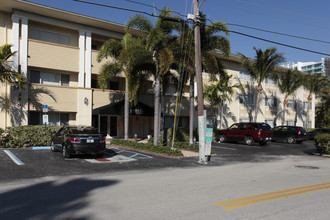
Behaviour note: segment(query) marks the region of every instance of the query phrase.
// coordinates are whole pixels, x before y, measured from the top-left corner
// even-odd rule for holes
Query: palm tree
[[[325,77],[323,77],[320,73],[316,73],[312,74],[313,73],[309,73],[304,77],[303,81],[303,85],[309,92],[308,99],[307,97],[308,104],[306,116],[306,119],[305,128],[307,128],[308,123],[310,119],[309,120],[309,115],[311,103],[313,98],[312,97],[313,93],[318,94],[329,85],[329,80]]]
[[[233,94],[235,93],[234,88],[241,88],[240,84],[231,85],[230,80],[232,76],[230,76],[227,74],[223,76],[221,81],[219,80],[215,82],[215,84],[208,85],[204,85],[204,96],[206,100],[210,101],[211,109],[212,107],[213,119],[213,126],[214,132],[217,128],[217,123],[216,114],[215,110],[218,109],[219,104],[223,105],[226,101],[231,102]]]
[[[299,71],[290,69],[289,70],[277,74],[276,77],[279,89],[282,94],[284,94],[283,107],[282,117],[281,124],[284,125],[285,121],[286,106],[288,103],[288,97],[295,94],[296,91],[301,87],[302,83],[302,77]]]
[[[240,53],[240,54],[242,58],[242,63],[247,69],[254,80],[256,80],[257,84],[257,95],[254,116],[254,120],[256,123],[258,113],[260,96],[263,90],[262,83],[266,78],[272,74],[278,64],[284,61],[284,57],[279,53],[277,53],[277,49],[275,48],[270,48],[263,51],[260,49],[256,49],[254,46],[254,49],[256,53],[255,60],[252,60]]]
[[[218,75],[220,80],[222,75],[225,75],[224,68],[219,58],[214,55],[214,49],[222,52],[224,56],[228,56],[230,53],[230,43],[228,39],[224,36],[218,34],[223,33],[227,36],[229,35],[229,31],[227,26],[223,23],[218,21],[219,22],[214,22],[208,25],[204,22],[200,24],[201,36],[201,42],[202,62],[207,72],[211,73],[211,80],[216,81],[216,75]],[[189,131],[189,143],[193,145],[193,132],[194,110],[194,81],[195,73],[194,42],[194,38],[193,29],[184,24],[182,29],[181,25],[177,31],[179,32],[180,36],[177,41],[176,49],[173,50],[176,58],[175,60],[180,62],[178,71],[180,75],[185,74],[189,76],[190,83],[189,87],[190,89],[189,94],[190,92],[190,111],[189,118],[190,116]],[[201,20],[206,20],[206,16],[200,12]],[[181,45],[185,41],[185,46],[183,49]]]
[[[13,70],[12,67],[10,60],[10,58],[16,54],[16,51],[14,52],[11,51],[12,44],[5,44],[2,46],[0,46],[0,82],[2,83],[6,82],[9,83],[17,82],[21,89],[21,87],[25,80],[22,74],[19,73]]]
[[[330,127],[330,82],[328,85],[328,88],[321,92],[320,97],[321,95],[321,101],[316,107],[316,122],[318,126],[319,127],[323,128],[327,128]]]
[[[140,85],[141,79],[139,68],[137,64],[139,63],[140,55],[142,56],[144,48],[140,41],[132,39],[132,34],[126,33],[121,41],[111,39],[105,42],[102,46],[98,54],[97,61],[100,62],[104,59],[109,57],[113,59],[112,61],[107,61],[102,67],[98,76],[98,82],[101,88],[107,88],[108,84],[112,77],[124,72],[125,76],[125,84],[124,119],[124,139],[128,140],[129,112],[129,101],[136,105],[137,101],[137,93]]]
[[[144,33],[144,37],[146,48],[150,54],[149,59],[144,60],[144,67],[146,71],[151,71],[155,79],[154,84],[155,99],[154,110],[154,145],[158,145],[159,142],[160,128],[159,120],[160,116],[160,86],[161,78],[168,73],[173,62],[173,55],[172,51],[168,47],[169,41],[171,40],[170,35],[173,29],[173,24],[168,21],[164,21],[158,17],[154,26],[145,16],[139,14],[130,18],[129,22],[127,24],[127,29],[133,28],[137,28]],[[161,11],[160,16],[169,16],[172,12],[168,9],[165,8]]]

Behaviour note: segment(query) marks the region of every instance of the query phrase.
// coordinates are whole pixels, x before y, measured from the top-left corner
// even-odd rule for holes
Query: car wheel
[[[56,152],[58,150],[55,149],[54,142],[51,142],[51,150],[52,152]]]
[[[253,145],[254,141],[252,137],[250,136],[246,136],[244,140],[245,144],[250,146]]]
[[[221,134],[219,137],[219,141],[220,143],[224,143],[226,140],[226,138],[224,134]]]
[[[66,146],[64,145],[63,144],[62,150],[62,154],[63,158],[70,158],[70,154],[69,154]]]
[[[291,144],[295,143],[295,138],[292,136],[291,136],[287,138],[287,143]]]

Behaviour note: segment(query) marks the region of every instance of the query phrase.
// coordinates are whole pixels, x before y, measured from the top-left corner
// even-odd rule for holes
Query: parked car
[[[268,142],[266,141],[271,141],[273,135],[271,127],[266,123],[259,123],[252,122],[248,123],[236,123],[232,125],[227,129],[219,130],[218,133],[217,137],[219,142],[222,143],[228,140],[237,141],[242,141],[246,144],[249,145],[253,145],[255,141],[256,143],[257,141],[260,145],[264,145]]]
[[[309,132],[307,132],[307,135],[310,140],[314,140],[314,137],[319,134],[330,134],[330,128],[317,128]]]
[[[303,142],[304,141],[308,140],[307,132],[306,131],[303,127],[295,126],[277,126],[273,128],[273,141],[283,141],[291,144],[293,143],[297,143],[299,144]]]
[[[71,155],[84,154],[91,153],[100,156],[104,153],[106,148],[105,141],[105,137],[97,131],[97,129],[93,127],[73,126],[64,126],[58,130],[60,131],[54,133],[52,137],[51,149],[53,152],[58,151],[62,152],[63,157],[66,158],[70,157]]]

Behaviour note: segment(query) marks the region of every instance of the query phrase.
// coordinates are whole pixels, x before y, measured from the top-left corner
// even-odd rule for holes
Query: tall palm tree
[[[329,80],[325,77],[323,77],[320,73],[316,73],[312,74],[313,73],[309,73],[304,77],[303,81],[303,85],[309,92],[308,99],[307,97],[308,105],[306,116],[306,119],[305,128],[307,128],[308,122],[310,120],[309,118],[310,108],[313,97],[312,98],[313,93],[316,94],[318,94],[329,85]]]
[[[214,55],[214,49],[222,52],[224,56],[228,56],[230,53],[230,41],[226,38],[229,34],[228,27],[224,23],[218,21],[207,25],[205,21],[200,24],[201,34],[201,42],[202,62],[207,72],[211,74],[211,80],[216,82],[216,76],[218,75],[221,81],[221,76],[225,75],[224,68],[219,58]],[[194,110],[194,84],[195,70],[194,43],[194,39],[193,28],[183,24],[183,29],[180,25],[178,30],[180,36],[177,41],[177,49],[173,50],[177,52],[175,52],[176,61],[180,61],[182,67],[178,70],[179,74],[184,74],[180,71],[185,71],[190,81],[190,92],[190,112],[189,139],[189,143],[192,144],[193,142],[193,132]],[[201,20],[206,20],[206,16],[200,12]],[[181,42],[185,42],[185,46],[181,46]],[[224,33],[226,36],[221,36],[220,33]]]
[[[279,53],[277,53],[277,49],[275,48],[269,48],[264,51],[261,50],[263,49],[256,49],[254,46],[254,49],[256,53],[255,59],[253,60],[240,53],[240,54],[242,58],[242,63],[247,69],[252,77],[257,83],[257,95],[254,116],[254,120],[256,123],[257,119],[258,112],[259,106],[259,101],[263,90],[262,83],[266,78],[272,74],[278,64],[284,61],[284,57]]]
[[[302,83],[302,76],[300,72],[296,70],[288,69],[290,70],[276,74],[277,78],[276,76],[278,86],[281,93],[284,94],[283,106],[283,110],[282,115],[281,124],[284,125],[285,121],[286,106],[288,103],[288,97],[295,94],[297,90],[301,87]]]
[[[171,39],[170,34],[174,28],[172,22],[167,21],[163,21],[161,18],[157,18],[155,25],[143,15],[138,14],[130,18],[127,24],[128,31],[131,28],[137,28],[144,33],[143,39],[145,40],[146,49],[148,50],[150,54],[149,59],[144,60],[145,65],[144,66],[146,71],[153,71],[152,73],[155,79],[154,84],[155,99],[154,110],[154,145],[158,145],[159,141],[160,131],[160,125],[159,121],[160,113],[160,86],[161,78],[168,73],[173,62],[173,55],[172,51],[168,47],[169,42]],[[170,9],[165,8],[160,12],[160,16],[169,16],[171,13]]]
[[[137,76],[142,72],[137,71],[139,60],[139,55],[143,54],[144,48],[140,41],[132,39],[132,34],[126,33],[121,41],[111,39],[105,42],[102,46],[99,52],[97,57],[97,61],[100,62],[108,57],[112,58],[112,61],[107,61],[102,67],[98,76],[98,82],[101,88],[107,88],[108,84],[112,77],[124,72],[125,76],[125,90],[124,113],[124,136],[125,140],[128,140],[129,112],[129,102],[136,104],[137,100],[137,92],[139,88],[141,80],[141,76]]]
[[[322,91],[320,95],[321,97],[321,101],[316,107],[316,122],[318,126],[319,127],[326,128],[330,127],[330,83],[328,83],[328,87]]]
[[[10,44],[5,44],[1,46],[0,47],[0,82],[3,83],[5,82],[10,83],[17,82],[21,89],[21,87],[25,80],[23,75],[17,72],[12,69],[12,65],[10,61],[10,58],[14,56],[16,53],[16,51],[12,52],[11,49],[12,45]]]

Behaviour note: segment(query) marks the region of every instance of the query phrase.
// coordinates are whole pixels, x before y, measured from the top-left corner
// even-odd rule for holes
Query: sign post
[[[42,105],[44,115],[43,116],[43,123],[46,127],[46,124],[48,124],[48,113],[47,115],[48,109],[48,105]]]

